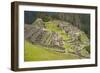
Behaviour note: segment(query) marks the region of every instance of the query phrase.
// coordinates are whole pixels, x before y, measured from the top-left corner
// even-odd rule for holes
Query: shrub
[[[51,20],[52,19],[51,16],[44,16],[43,19],[44,22],[47,22]]]
[[[86,50],[89,54],[90,52],[90,45],[88,45],[83,48]]]

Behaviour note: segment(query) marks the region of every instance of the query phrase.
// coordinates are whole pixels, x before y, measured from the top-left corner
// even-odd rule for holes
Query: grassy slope
[[[25,56],[24,59],[25,61],[63,60],[63,59],[78,59],[78,56],[72,54],[69,54],[69,53],[57,53],[57,52],[50,51],[45,49],[52,49],[52,48],[47,48],[47,47],[44,47],[39,45],[35,45],[30,43],[31,42],[25,41]],[[53,49],[54,49],[54,48]]]

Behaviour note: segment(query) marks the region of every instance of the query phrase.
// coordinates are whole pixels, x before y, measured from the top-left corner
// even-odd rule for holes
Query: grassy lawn
[[[66,53],[62,53],[46,50],[49,49],[53,49],[55,48],[51,48],[40,46],[42,45],[31,44],[30,42],[26,41],[25,42],[25,48],[24,53],[25,51],[24,56],[24,60],[27,61],[39,61],[52,60],[58,60],[71,59],[78,59],[78,56],[72,54]]]

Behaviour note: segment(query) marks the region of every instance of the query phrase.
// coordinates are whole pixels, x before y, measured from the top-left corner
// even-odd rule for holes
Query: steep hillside
[[[73,25],[71,23],[60,20],[52,20],[45,22],[41,20],[43,19],[37,18],[36,21],[34,21],[31,25],[25,24],[25,29],[24,27],[25,31],[24,34],[26,42],[25,40],[25,61],[44,60],[50,60],[71,59],[78,59],[89,58],[90,55],[89,40],[86,34],[82,31]],[[47,56],[47,58],[43,58],[45,57]],[[59,56],[60,55],[62,56]]]

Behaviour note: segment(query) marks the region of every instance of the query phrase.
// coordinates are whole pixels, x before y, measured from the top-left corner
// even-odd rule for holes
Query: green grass
[[[58,60],[71,59],[78,59],[78,56],[71,54],[67,53],[63,53],[51,51],[48,49],[53,49],[55,48],[51,48],[40,46],[42,45],[31,44],[30,42],[26,41],[25,42],[25,48],[24,53],[25,51],[24,56],[24,60],[27,61],[40,61],[53,60]]]
[[[46,29],[50,30],[48,31],[56,32],[60,32],[62,30],[56,26],[58,25],[56,24],[51,21],[45,23]]]
[[[66,34],[65,31],[58,27],[56,23],[52,21],[48,21],[50,22],[46,22],[45,25],[47,30],[51,32],[57,32],[59,35],[60,36],[64,39],[62,40],[66,40],[70,39],[69,35]]]

